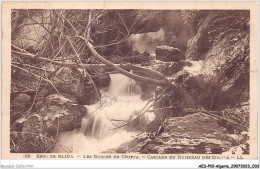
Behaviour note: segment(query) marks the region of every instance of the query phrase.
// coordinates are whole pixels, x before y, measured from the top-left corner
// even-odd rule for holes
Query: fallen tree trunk
[[[97,52],[94,48],[91,43],[87,42],[87,45],[94,56],[98,59],[103,63],[115,70],[124,75],[135,80],[139,81],[150,82],[159,85],[166,86],[164,85],[171,86],[172,86],[172,83],[168,80],[165,78],[159,80],[150,78],[137,75],[132,73],[125,70],[119,66],[117,66],[111,62],[105,59],[100,55]],[[144,71],[147,71],[151,73],[151,74],[155,74],[154,73],[152,70],[146,69],[143,68]],[[158,76],[158,74],[155,75]],[[129,68],[129,65],[128,66]]]

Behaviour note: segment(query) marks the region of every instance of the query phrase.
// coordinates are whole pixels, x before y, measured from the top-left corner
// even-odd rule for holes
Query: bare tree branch
[[[154,83],[160,85],[171,85],[171,82],[170,81],[160,80],[153,79],[140,76],[136,75],[125,70],[115,65],[109,61],[105,59],[100,55],[98,54],[94,48],[91,43],[88,42],[87,45],[91,51],[93,55],[97,58],[103,63],[107,65],[113,69],[130,78],[135,79],[133,80],[144,81]]]
[[[55,86],[53,85],[52,81],[49,80],[43,77],[28,71],[28,70],[22,68],[18,66],[11,64],[11,66],[15,68],[20,70],[29,74],[31,74],[37,78],[41,79],[42,77],[42,81],[43,80],[51,84],[55,90],[59,93],[59,92]]]

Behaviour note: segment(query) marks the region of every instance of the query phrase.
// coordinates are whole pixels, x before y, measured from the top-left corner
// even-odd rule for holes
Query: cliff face
[[[212,11],[202,19],[199,25],[197,33],[193,38],[188,41],[188,48],[186,52],[186,58],[193,60],[201,60],[202,62],[200,73],[203,77],[202,79],[205,83],[209,83],[219,88],[218,90],[223,93],[223,97],[218,98],[220,106],[225,105],[234,105],[242,101],[245,101],[249,99],[248,93],[249,89],[249,60],[250,50],[249,41],[250,43],[249,34],[249,11],[227,11],[223,12],[217,11]]]
[[[180,55],[184,55],[187,60],[192,61],[193,66],[179,69],[172,74],[167,73],[169,77],[174,76],[175,80],[183,85],[191,96],[201,105],[210,109],[219,109],[229,105],[230,106],[234,105],[242,101],[247,101],[249,97],[248,95],[249,87],[249,29],[250,31],[249,22],[249,11],[209,11],[205,10],[203,11],[147,11],[140,15],[135,26],[137,28],[143,25],[142,32],[153,31],[157,31],[161,28],[164,32],[164,37],[161,44],[180,49]],[[138,42],[143,42],[141,37]]]

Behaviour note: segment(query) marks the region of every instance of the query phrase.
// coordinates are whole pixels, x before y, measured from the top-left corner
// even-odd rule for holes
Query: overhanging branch
[[[100,55],[99,55],[90,42],[88,42],[87,45],[91,51],[93,55],[97,58],[103,63],[115,70],[124,75],[135,80],[140,81],[144,81],[149,83],[150,82],[159,85],[164,85],[162,86],[168,85],[168,86],[173,84],[169,81],[164,79],[162,80],[158,80],[141,76],[134,74],[125,70],[118,66],[117,66],[111,62],[105,59]]]

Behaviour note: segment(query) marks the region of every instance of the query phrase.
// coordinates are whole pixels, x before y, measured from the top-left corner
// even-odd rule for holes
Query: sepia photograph
[[[248,133],[249,125],[249,102],[250,14],[249,10],[111,10],[96,9],[90,10],[68,9],[64,10],[56,9],[12,9],[11,14],[11,48],[10,139],[10,152],[15,153],[120,153],[163,154],[249,154],[250,150]]]
[[[63,160],[76,159],[118,159],[133,160],[140,159],[157,160],[161,159],[178,160],[221,160],[258,159],[258,73],[257,10],[253,3],[244,6],[238,3],[223,3],[211,8],[209,4],[174,3],[166,2],[161,5],[155,2],[100,3],[32,2],[6,3],[2,7],[2,71],[1,158],[10,159],[58,159]],[[195,164],[201,168],[206,168],[208,162],[202,161]],[[252,169],[260,166],[253,161],[248,163]]]

